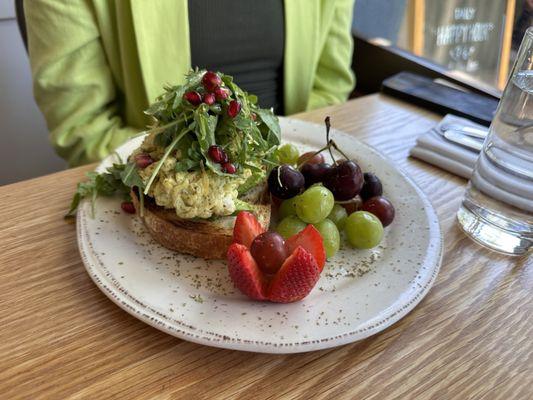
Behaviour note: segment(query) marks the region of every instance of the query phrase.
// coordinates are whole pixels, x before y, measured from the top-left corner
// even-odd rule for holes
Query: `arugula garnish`
[[[171,156],[176,160],[174,170],[178,172],[195,171],[207,171],[230,178],[241,177],[247,168],[253,173],[239,189],[239,193],[243,193],[266,178],[267,174],[276,163],[274,152],[280,142],[280,130],[277,118],[271,110],[262,109],[257,106],[257,97],[246,93],[234,83],[232,77],[219,73],[224,87],[231,93],[226,100],[221,100],[212,105],[202,104],[195,106],[184,100],[184,94],[190,91],[205,92],[201,82],[205,70],[194,70],[187,74],[184,85],[165,86],[163,94],[144,112],[153,119],[153,124],[147,131],[153,138],[153,144],[161,149],[161,158],[155,160],[156,164],[149,177],[142,178],[134,161],[126,163],[115,164],[102,174],[88,173],[88,181],[78,184],[68,215],[73,215],[82,198],[91,198],[93,205],[93,216],[95,199],[99,196],[110,196],[117,193],[127,199],[132,188],[139,188],[140,201],[143,202],[143,194],[148,195],[166,160]],[[236,174],[226,174],[219,164],[213,162],[208,155],[209,147],[216,144],[223,148],[237,169]],[[231,100],[237,100],[242,105],[238,115],[232,118],[227,114],[227,108]]]

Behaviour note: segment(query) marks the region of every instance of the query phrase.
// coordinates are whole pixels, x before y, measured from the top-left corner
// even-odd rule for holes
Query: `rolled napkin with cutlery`
[[[488,131],[486,127],[473,122],[467,119],[448,114],[432,129],[418,138],[415,146],[410,151],[411,156],[422,160],[462,177],[469,179]]]

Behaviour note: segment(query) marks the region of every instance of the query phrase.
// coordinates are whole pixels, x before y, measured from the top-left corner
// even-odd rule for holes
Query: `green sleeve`
[[[27,23],[29,53],[33,79],[35,99],[45,118],[50,132],[50,138],[58,154],[72,166],[99,160],[108,154],[128,137],[139,130],[125,126],[118,112],[117,89],[104,53],[96,20],[89,0],[73,0],[65,1],[49,0],[29,1],[25,0],[25,15]]]
[[[351,25],[353,12],[354,0],[335,0],[335,5],[329,31],[327,34],[319,59],[316,73],[307,107],[307,109],[314,109],[334,104],[338,104],[346,101],[355,84],[355,78],[351,68],[353,52],[353,40],[351,32]]]

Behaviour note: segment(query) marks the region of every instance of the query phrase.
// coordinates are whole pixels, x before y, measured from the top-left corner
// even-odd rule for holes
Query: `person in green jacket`
[[[344,102],[353,88],[354,78],[351,68],[353,45],[350,28],[354,0],[73,0],[66,1],[50,0],[26,1],[24,5],[28,36],[28,47],[34,84],[34,95],[49,127],[51,140],[57,152],[72,166],[100,160],[131,136],[142,130],[149,123],[142,111],[159,95],[166,84],[180,84],[191,67],[219,70],[235,77],[236,82],[246,90],[259,95],[262,106],[273,107],[279,114],[290,114]]]

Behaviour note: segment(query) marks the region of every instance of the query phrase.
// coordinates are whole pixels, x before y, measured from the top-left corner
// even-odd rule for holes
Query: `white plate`
[[[120,212],[118,198],[98,198],[95,219],[90,218],[90,205],[88,201],[83,202],[78,212],[77,227],[79,248],[87,271],[96,284],[111,300],[138,319],[179,338],[206,345],[239,350],[272,353],[290,353],[317,350],[341,345],[365,338],[383,330],[406,315],[427,293],[436,278],[441,261],[442,241],[436,213],[422,191],[387,159],[370,147],[339,131],[332,131],[332,136],[347,154],[357,160],[363,169],[375,172],[382,180],[385,194],[396,207],[396,218],[386,232],[383,242],[377,249],[364,251],[350,249],[346,246],[328,262],[317,285],[306,299],[293,304],[276,304],[251,301],[236,290],[229,279],[225,263],[221,261],[209,261],[168,251],[154,242],[137,218]],[[303,150],[320,148],[325,141],[323,126],[281,118],[283,140],[295,143]],[[143,140],[139,136],[117,150],[123,159]],[[99,166],[98,171],[111,164],[112,159],[108,158]]]

